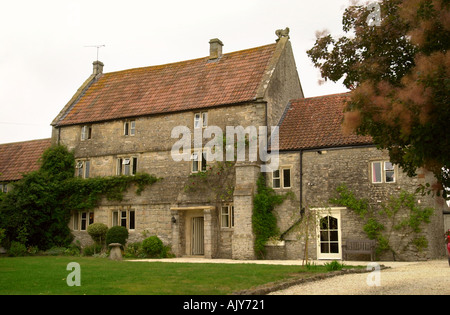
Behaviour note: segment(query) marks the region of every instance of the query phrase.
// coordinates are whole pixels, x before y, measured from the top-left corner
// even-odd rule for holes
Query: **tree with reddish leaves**
[[[432,187],[446,197],[450,197],[444,187],[450,187],[450,102],[449,98],[450,84],[450,0],[383,0],[362,5],[355,4],[348,7],[343,16],[343,29],[346,35],[336,39],[325,33],[319,34],[314,46],[306,52],[316,67],[320,69],[322,78],[336,82],[342,80],[343,84],[351,90],[351,99],[345,106],[344,130],[363,135],[370,135],[378,148],[388,150],[392,162],[398,164],[410,176],[414,176],[418,168],[424,167],[435,174],[438,184]]]

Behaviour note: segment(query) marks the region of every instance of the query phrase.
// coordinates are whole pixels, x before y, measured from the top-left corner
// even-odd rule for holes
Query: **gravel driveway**
[[[338,276],[323,280],[293,286],[289,288],[271,293],[273,295],[381,295],[450,295],[450,268],[447,260],[432,260],[434,261],[418,262],[392,265],[391,268],[380,270],[379,274],[373,273],[350,274]],[[379,285],[369,286],[367,282],[368,277],[370,283]]]

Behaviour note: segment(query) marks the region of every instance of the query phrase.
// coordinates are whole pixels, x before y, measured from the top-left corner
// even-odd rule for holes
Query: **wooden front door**
[[[194,255],[204,255],[204,218],[202,217],[193,217],[192,220],[192,233],[191,250],[191,254]]]

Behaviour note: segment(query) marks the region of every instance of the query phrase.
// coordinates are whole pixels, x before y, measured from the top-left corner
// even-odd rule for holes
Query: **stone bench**
[[[375,240],[355,239],[348,239],[350,240],[346,240],[346,244],[342,246],[343,250],[344,260],[347,260],[347,255],[350,254],[370,254],[371,260],[372,261],[373,261],[375,254],[375,250],[376,242]]]

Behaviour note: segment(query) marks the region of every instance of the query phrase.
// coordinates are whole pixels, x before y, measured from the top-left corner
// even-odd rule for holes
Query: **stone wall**
[[[413,193],[419,185],[434,181],[432,174],[420,169],[416,177],[410,178],[395,165],[397,180],[393,183],[372,184],[370,174],[370,163],[374,161],[390,161],[387,152],[378,150],[374,147],[356,147],[317,151],[303,151],[302,156],[302,178],[300,178],[300,152],[280,153],[280,166],[291,166],[291,189],[279,189],[280,192],[293,191],[295,198],[286,201],[276,209],[280,230],[282,232],[290,228],[300,217],[300,200],[306,209],[337,207],[328,203],[329,199],[335,196],[337,187],[342,184],[346,184],[354,193],[357,198],[367,198],[372,206],[381,211],[380,204],[387,201],[391,196],[397,196],[403,190]],[[404,260],[411,260],[430,259],[440,257],[443,253],[442,235],[443,231],[443,219],[442,212],[447,206],[442,198],[427,196],[419,196],[418,201],[422,207],[432,207],[436,209],[429,224],[422,224],[423,231],[421,235],[425,236],[428,242],[428,247],[422,251],[417,251],[412,245],[402,250],[403,254],[394,258]],[[348,238],[368,238],[363,229],[364,221],[352,211],[344,208],[339,210],[342,222],[341,229],[342,244]],[[294,230],[285,235],[286,245],[286,258],[291,259],[303,258],[304,244],[299,238],[299,232]],[[393,230],[391,221],[382,221],[386,218],[381,216],[377,219],[393,232],[390,235],[390,243],[398,250],[402,244],[411,242],[405,241],[407,236],[401,232]],[[312,240],[308,246],[310,258],[317,258],[317,249],[316,240]],[[392,254],[386,252],[380,259],[393,260]],[[407,215],[401,212],[396,219],[396,223]]]
[[[232,183],[231,187],[236,187],[233,195],[218,199],[217,190],[206,187],[193,190],[186,190],[191,170],[191,161],[176,162],[172,159],[171,152],[172,147],[179,138],[171,138],[173,127],[180,126],[188,127],[191,132],[191,149],[201,149],[201,145],[194,145],[194,114],[207,111],[208,119],[208,126],[217,126],[222,129],[225,137],[226,126],[243,126],[269,126],[277,125],[289,100],[303,97],[302,91],[290,42],[286,36],[278,41],[276,50],[265,72],[252,102],[142,117],[131,117],[91,124],[91,139],[81,140],[81,125],[54,127],[52,131],[52,143],[61,143],[73,151],[77,160],[90,162],[89,177],[118,175],[118,158],[137,158],[137,171],[151,174],[164,179],[147,188],[139,197],[134,192],[135,188],[128,191],[121,202],[102,201],[101,206],[94,210],[95,222],[102,222],[111,227],[112,222],[111,213],[124,208],[133,208],[136,213],[136,229],[130,232],[130,241],[137,241],[148,235],[158,235],[165,244],[171,244],[178,256],[188,253],[189,241],[188,223],[191,212],[171,209],[202,209],[205,220],[205,228],[209,234],[205,236],[205,246],[209,249],[205,256],[244,259],[254,258],[251,221],[254,189],[259,172],[259,166],[251,163],[239,165],[218,184]],[[234,202],[235,220],[235,228],[220,228],[220,205]],[[100,71],[94,66],[94,73],[86,82],[54,121],[55,124]],[[135,121],[135,135],[124,135],[124,122]],[[86,231],[74,231],[75,236],[84,243],[89,243]],[[211,139],[203,139],[203,145]],[[173,224],[172,217],[178,222]]]

